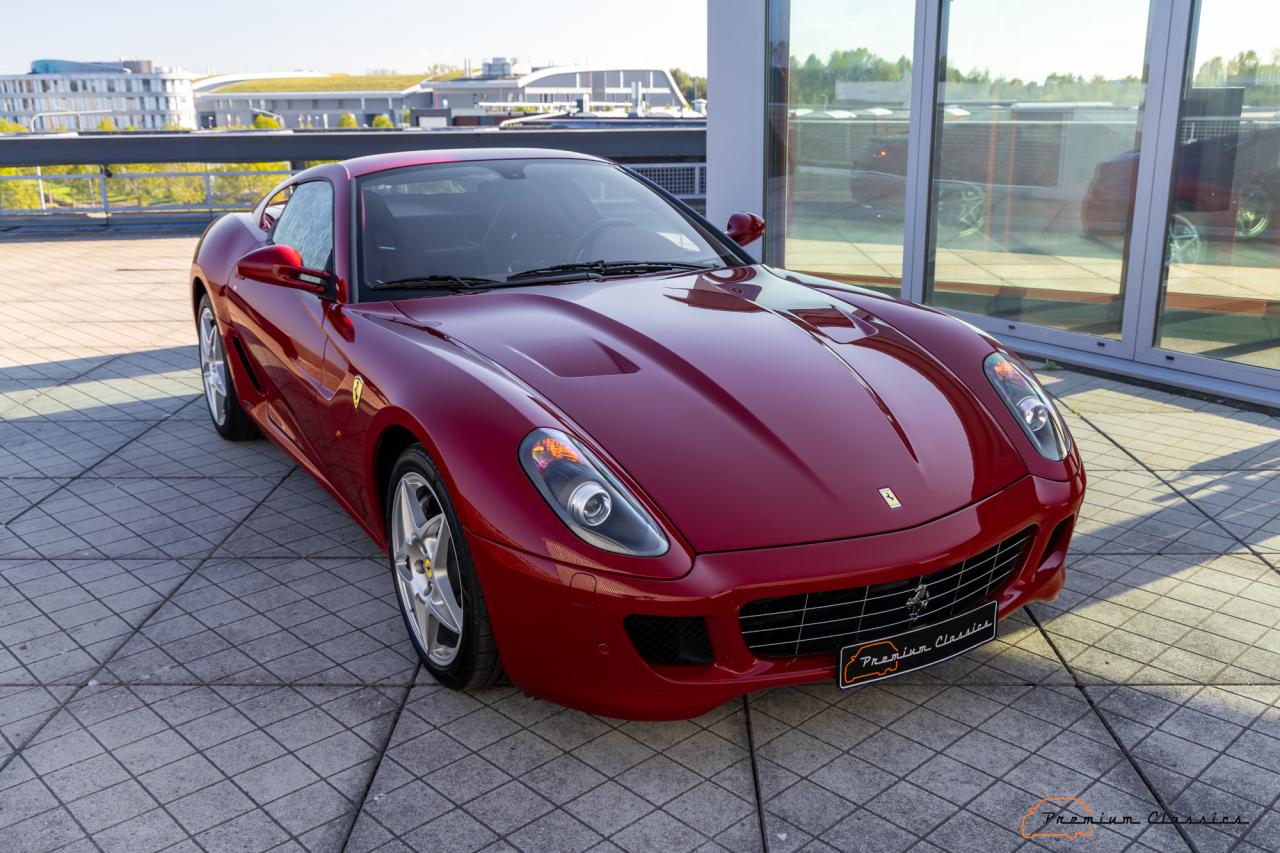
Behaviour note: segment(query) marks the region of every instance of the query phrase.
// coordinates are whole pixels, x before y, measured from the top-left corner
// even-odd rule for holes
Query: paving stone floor
[[[1064,405],[1092,478],[1062,597],[1006,620],[996,643],[927,671],[844,693],[827,684],[760,692],[690,722],[639,723],[599,718],[530,699],[508,686],[466,695],[438,687],[420,670],[404,636],[388,574],[375,549],[308,477],[269,443],[226,444],[210,430],[200,394],[185,281],[193,237],[117,237],[0,241],[0,850],[709,850],[1204,850],[1275,850],[1280,841],[1280,418],[1058,369],[1042,376]],[[1044,797],[1077,797],[1097,815],[1133,815],[1136,822],[1098,825],[1089,839],[1023,839],[1021,819]],[[1157,810],[1189,815],[1241,815],[1247,823],[1223,826],[1148,824]]]

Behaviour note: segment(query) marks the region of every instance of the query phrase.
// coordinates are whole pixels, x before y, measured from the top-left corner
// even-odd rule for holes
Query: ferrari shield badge
[[[900,501],[896,496],[892,489],[886,487],[879,489],[879,493],[889,508],[894,509],[900,508],[902,505]]]
[[[352,388],[352,400],[353,408],[359,409],[361,395],[364,383],[363,377],[357,374],[354,378]]]

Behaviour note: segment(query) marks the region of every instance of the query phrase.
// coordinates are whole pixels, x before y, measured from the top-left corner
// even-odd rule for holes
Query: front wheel
[[[223,438],[234,441],[241,441],[255,438],[258,434],[257,428],[240,403],[227,362],[225,343],[219,329],[209,296],[205,294],[201,298],[197,311],[197,325],[199,337],[199,354],[203,388],[208,409],[215,429]]]
[[[387,526],[393,580],[407,631],[424,666],[438,682],[453,688],[477,688],[495,684],[503,674],[484,597],[464,538],[436,466],[420,446],[408,447],[394,467],[388,487]]]
[[[1203,255],[1203,247],[1199,228],[1184,214],[1176,213],[1170,219],[1166,263],[1171,266],[1176,264],[1191,265],[1200,263]]]

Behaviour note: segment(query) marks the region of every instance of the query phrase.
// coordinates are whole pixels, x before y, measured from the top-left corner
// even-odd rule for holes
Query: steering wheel
[[[617,218],[606,218],[598,221],[589,227],[578,239],[573,245],[569,253],[570,261],[575,263],[583,260],[583,256],[587,250],[598,236],[605,231],[613,228],[626,227],[632,227],[634,223],[628,220]]]

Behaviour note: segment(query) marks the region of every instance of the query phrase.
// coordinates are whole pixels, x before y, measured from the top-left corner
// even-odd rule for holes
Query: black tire
[[[209,295],[203,294],[199,302],[196,311],[196,322],[202,373],[202,392],[204,388],[203,364],[202,319],[207,311],[212,317],[222,355],[222,377],[226,388],[223,419],[220,423],[205,390],[206,408],[215,429],[222,438],[232,441],[243,441],[255,439],[260,435],[258,428],[241,405],[228,362],[229,356],[225,340],[217,326],[216,314],[213,310]]]
[[[503,671],[485,599],[463,530],[458,522],[451,499],[435,464],[420,445],[415,444],[404,450],[393,468],[387,485],[384,514],[389,534],[392,529],[391,514],[395,505],[395,495],[401,480],[408,473],[416,473],[428,482],[451,529],[452,545],[457,555],[458,585],[461,592],[463,608],[462,633],[455,659],[445,667],[433,661],[419,641],[399,590],[394,545],[389,543],[388,552],[392,583],[407,634],[423,665],[436,681],[453,689],[474,689],[492,686],[503,678]]]

